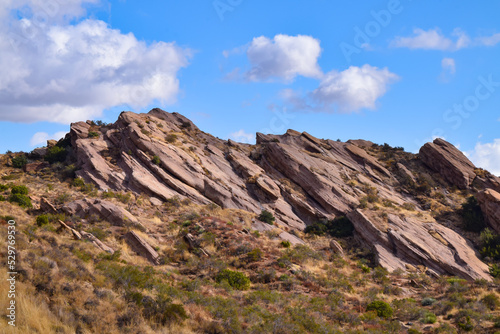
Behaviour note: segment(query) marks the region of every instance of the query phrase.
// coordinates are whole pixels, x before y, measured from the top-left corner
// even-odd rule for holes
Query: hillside
[[[291,130],[282,135],[257,134],[256,146],[222,140],[205,133],[184,116],[155,109],[146,114],[123,112],[114,124],[91,121],[74,123],[65,139],[29,153],[9,153],[0,156],[0,216],[2,240],[7,240],[8,220],[16,221],[18,326],[13,330],[4,318],[0,324],[6,333],[374,333],[463,332],[494,333],[500,321],[496,262],[500,260],[500,179],[475,166],[454,146],[441,139],[425,144],[418,154],[364,140],[334,141]],[[8,282],[0,284],[2,295],[7,295]],[[8,299],[1,298],[2,306],[7,308]]]

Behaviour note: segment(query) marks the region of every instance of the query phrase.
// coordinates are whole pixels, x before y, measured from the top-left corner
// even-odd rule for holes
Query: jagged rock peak
[[[100,127],[92,123],[72,123],[70,137],[78,168],[77,175],[103,189],[131,191],[166,201],[175,196],[201,204],[215,203],[224,208],[241,209],[258,214],[264,209],[269,211],[276,217],[276,224],[288,230],[302,230],[308,225],[323,219],[333,219],[340,216],[348,216],[354,225],[357,236],[377,254],[380,264],[392,270],[409,266],[425,265],[434,274],[448,273],[470,279],[482,278],[489,279],[486,265],[480,261],[471,245],[451,229],[436,221],[422,197],[420,180],[432,178],[433,192],[439,192],[448,202],[455,199],[446,197],[453,186],[480,190],[500,186],[499,180],[486,172],[480,178],[476,173],[476,168],[457,148],[441,139],[423,145],[418,156],[387,145],[380,146],[365,140],[351,140],[347,142],[319,139],[308,133],[289,130],[283,135],[257,133],[256,146],[218,139],[201,131],[187,118],[179,114],[155,109],[145,114],[123,112],[116,123]]]

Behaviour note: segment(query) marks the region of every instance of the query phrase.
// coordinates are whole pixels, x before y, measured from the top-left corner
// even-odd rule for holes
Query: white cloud
[[[38,132],[34,134],[30,141],[30,145],[34,147],[37,146],[46,144],[47,140],[52,139],[58,140],[62,138],[66,135],[66,132],[62,131],[49,135],[48,133],[42,132]]]
[[[480,37],[476,39],[479,43],[479,44],[487,46],[494,46],[499,43],[500,43],[500,33],[497,33],[491,36],[481,37]]]
[[[407,37],[403,37],[399,36],[394,39],[391,44],[392,47],[415,49],[444,50],[453,51],[466,47],[470,45],[470,39],[465,32],[457,28],[453,31],[452,35],[456,37],[456,41],[452,41],[451,39],[444,36],[438,28],[434,29],[424,30],[416,27],[413,31],[413,36]]]
[[[280,35],[276,35],[272,40],[263,36],[254,38],[247,50],[247,55],[252,67],[246,74],[246,79],[253,81],[263,81],[275,78],[282,79],[289,82],[299,75],[306,77],[318,78],[322,76],[322,72],[317,62],[321,53],[321,49],[319,40],[309,36],[300,35],[296,36]]]
[[[254,134],[246,133],[242,128],[241,130],[234,132],[229,135],[229,138],[234,140],[238,142],[251,144],[255,143],[255,136]]]
[[[67,0],[63,2],[52,0],[44,2],[33,0],[9,0],[0,13],[0,18],[4,20],[0,26],[0,120],[23,122],[48,121],[64,123],[95,118],[105,109],[115,106],[128,105],[133,108],[145,107],[156,99],[161,103],[171,103],[175,101],[179,90],[178,70],[188,65],[191,52],[172,43],[156,42],[148,45],[131,34],[122,34],[119,30],[111,29],[102,21],[89,19],[73,24],[66,23],[85,14],[83,4],[96,3],[100,0]],[[24,18],[20,19],[8,14],[14,10],[22,10]]]
[[[454,74],[456,71],[456,67],[455,60],[452,58],[443,58],[441,63],[443,71],[450,74]]]
[[[342,72],[332,71],[325,75],[318,88],[311,93],[312,99],[324,107],[327,107],[332,105],[337,106],[338,111],[348,112],[351,111],[356,111],[363,108],[375,109],[377,100],[385,94],[390,84],[399,78],[396,74],[392,73],[386,68],[381,69],[366,64],[361,67],[352,66]]]
[[[474,150],[467,152],[467,155],[472,162],[477,166],[487,170],[495,175],[500,176],[500,139],[494,139],[494,142],[482,144],[481,142],[476,143]]]

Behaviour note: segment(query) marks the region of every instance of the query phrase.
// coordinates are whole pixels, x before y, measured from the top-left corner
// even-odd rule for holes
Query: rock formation
[[[289,130],[282,135],[257,134],[257,145],[242,144],[216,138],[203,132],[184,116],[154,109],[146,114],[123,112],[114,124],[99,127],[91,122],[74,123],[65,141],[70,142],[78,167],[77,174],[87,182],[94,182],[101,190],[130,191],[154,198],[158,205],[176,196],[202,205],[214,203],[223,207],[241,209],[258,214],[264,209],[272,212],[279,228],[301,230],[316,221],[347,215],[353,223],[358,236],[376,251],[380,264],[391,270],[421,265],[438,274],[447,273],[470,279],[489,279],[487,266],[478,259],[471,245],[456,233],[432,219],[419,218],[417,214],[424,211],[408,184],[417,184],[417,173],[439,174],[446,184],[437,184],[443,189],[450,186],[466,189],[477,183],[482,187],[500,185],[497,178],[477,176],[474,165],[454,146],[440,139],[423,145],[418,156],[406,153],[407,157],[398,161],[391,160],[391,151],[385,152],[372,143],[361,139],[343,142],[315,138],[310,134]],[[140,223],[125,210],[113,208],[105,201],[78,201],[65,206],[65,212],[88,214],[94,212],[119,225]],[[415,214],[401,212],[397,215],[393,213],[382,219],[372,216],[361,208],[368,201],[400,209],[409,205],[416,208]],[[281,237],[297,244],[303,241],[288,233]]]

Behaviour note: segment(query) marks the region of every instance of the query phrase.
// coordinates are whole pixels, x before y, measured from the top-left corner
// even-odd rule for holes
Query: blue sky
[[[256,132],[283,133],[289,128],[308,132],[318,137],[344,140],[361,138],[397,146],[416,153],[420,146],[436,137],[443,137],[460,148],[478,165],[500,175],[500,25],[498,19],[500,3],[496,1],[482,1],[480,6],[471,2],[401,0],[358,2],[316,0],[308,1],[280,0],[208,0],[160,1],[52,0],[41,2],[33,0],[7,0],[0,13],[0,151],[30,151],[48,138],[59,137],[68,130],[70,122],[94,118],[113,123],[122,110],[144,112],[154,107],[181,113],[193,120],[201,129],[221,138],[252,142]]]

